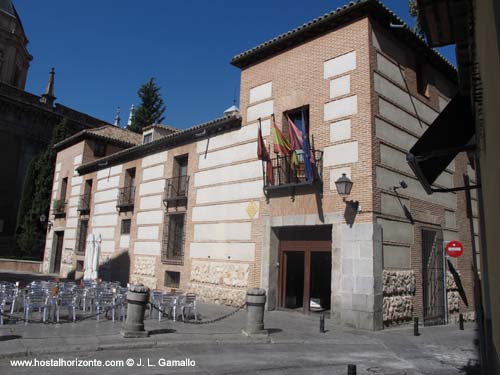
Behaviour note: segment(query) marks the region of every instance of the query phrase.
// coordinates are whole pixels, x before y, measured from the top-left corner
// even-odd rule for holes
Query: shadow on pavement
[[[460,369],[461,373],[465,374],[466,375],[481,375],[481,367],[478,361],[474,360],[469,360],[467,364]]]
[[[148,331],[150,335],[165,334],[174,333],[177,331],[172,329],[168,329],[164,328],[166,329],[158,329],[150,330]]]
[[[0,341],[5,341],[19,339],[23,337],[19,335],[3,335],[5,336],[0,336]]]

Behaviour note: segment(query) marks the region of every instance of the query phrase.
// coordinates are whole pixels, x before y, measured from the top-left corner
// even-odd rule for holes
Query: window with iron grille
[[[130,234],[131,223],[131,219],[123,219],[121,222],[121,235],[125,235]]]
[[[164,285],[165,287],[174,288],[179,288],[180,286],[180,272],[172,271],[165,271]]]
[[[77,238],[76,247],[75,251],[78,253],[85,253],[86,241],[88,229],[88,219],[81,219],[83,220],[79,220]]]
[[[166,225],[164,232],[165,232],[162,250],[162,262],[170,264],[177,264],[182,265],[183,263],[184,230],[185,214],[183,213],[177,213],[175,214],[168,214],[165,221]]]

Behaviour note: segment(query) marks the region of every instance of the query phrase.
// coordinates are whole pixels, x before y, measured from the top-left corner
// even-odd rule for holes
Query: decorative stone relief
[[[458,313],[460,307],[459,302],[460,304],[460,296],[457,285],[453,276],[451,272],[448,271],[446,277],[447,300],[448,306],[448,313],[451,314]],[[460,277],[460,272],[457,270],[457,272]]]
[[[416,288],[414,271],[395,271],[383,270],[383,319],[385,324],[388,325],[409,320],[412,318],[414,306],[414,297]]]
[[[415,288],[415,275],[413,271],[387,271],[383,270],[383,291],[384,295],[403,294],[414,294],[416,289]]]
[[[235,306],[241,306],[245,301],[246,289],[235,289],[219,287],[215,287],[212,285],[205,285],[201,284],[191,283],[189,286],[189,291],[197,294],[201,301],[224,305]]]
[[[62,258],[61,260],[62,264],[72,265],[73,255],[73,251],[71,250],[64,250],[62,253]]]
[[[193,261],[191,269],[191,276],[190,281],[197,283],[206,283],[216,285],[221,285],[233,287],[246,287],[248,284],[249,268],[248,264],[213,262]]]
[[[141,256],[135,256],[134,267],[134,271],[133,273],[137,275],[142,275],[152,277],[156,276],[155,275],[156,259],[155,257]]]

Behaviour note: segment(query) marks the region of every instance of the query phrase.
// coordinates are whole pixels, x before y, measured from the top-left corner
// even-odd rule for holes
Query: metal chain
[[[236,308],[236,309],[229,313],[219,317],[213,319],[201,321],[187,321],[183,320],[183,323],[187,324],[200,325],[208,324],[217,322],[225,319],[230,317],[234,315],[241,310],[246,306],[246,302],[244,304]],[[151,304],[152,307],[158,311],[163,314],[165,314],[165,311],[161,310],[159,307],[154,304]]]

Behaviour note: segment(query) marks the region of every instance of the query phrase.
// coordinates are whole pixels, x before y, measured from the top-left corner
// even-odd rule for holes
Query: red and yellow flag
[[[290,155],[291,150],[290,145],[290,144],[285,138],[283,134],[280,129],[276,126],[274,116],[272,117],[273,125],[274,150],[275,153],[281,153],[285,155]]]

